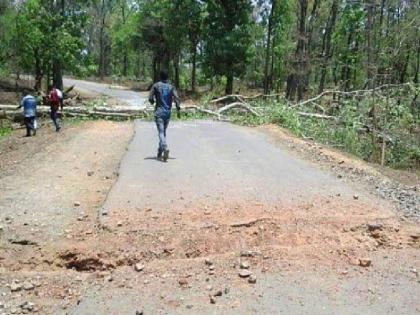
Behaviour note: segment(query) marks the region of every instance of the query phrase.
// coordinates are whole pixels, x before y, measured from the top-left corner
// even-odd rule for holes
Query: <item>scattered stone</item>
[[[215,266],[214,265],[210,265],[209,268],[209,270],[212,270],[210,271],[215,270]]]
[[[223,295],[223,294],[222,290],[219,290],[215,292],[214,295],[215,296],[219,297]]]
[[[247,251],[241,251],[240,256],[243,257],[253,257],[259,254],[260,253],[256,252],[245,250]]]
[[[215,304],[216,302],[216,300],[214,296],[210,295],[209,298],[210,298],[210,302],[211,304]]]
[[[248,282],[251,284],[255,284],[257,281],[257,279],[255,275],[250,275],[248,279]]]
[[[239,277],[244,278],[246,278],[252,275],[252,274],[249,270],[245,269],[241,269],[243,270],[240,270],[239,275]]]
[[[118,227],[121,227],[123,225],[122,221],[118,221],[117,224]]]
[[[22,285],[22,284],[15,282],[13,282],[10,286],[11,292],[17,292],[21,290],[23,286]]]
[[[27,281],[23,283],[23,288],[26,290],[33,290],[35,286],[31,283],[31,282]]]
[[[0,302],[0,309],[3,309],[4,307],[4,303]]]
[[[376,239],[379,239],[381,236],[380,231],[376,230],[372,232],[371,231],[371,236]]]
[[[134,270],[138,272],[142,271],[143,270],[145,266],[144,265],[140,263],[136,263],[134,266]]]
[[[240,263],[240,269],[248,269],[250,268],[250,264],[246,261],[244,261]]]
[[[209,258],[208,258],[205,259],[205,264],[209,266],[214,264],[213,263]]]
[[[192,309],[193,307],[193,305],[189,304],[187,304],[186,307],[188,309]]]
[[[108,215],[108,211],[104,209],[104,211],[103,209],[101,213],[103,216],[107,216]]]
[[[353,195],[353,199],[356,200],[360,199],[359,198],[359,196],[357,195]]]
[[[81,205],[80,202],[76,202],[78,201],[74,202],[74,206],[77,207],[79,207]]]
[[[108,275],[110,276],[107,276],[103,279],[108,282],[112,282],[113,280],[113,279],[112,275]]]
[[[414,240],[419,240],[420,239],[420,235],[418,234],[414,234],[409,236]]]
[[[382,224],[376,223],[368,223],[367,226],[368,230],[372,232],[378,230],[382,230],[383,226]]]
[[[179,285],[183,287],[187,287],[188,285],[188,280],[185,278],[180,278],[178,281]]]
[[[143,310],[137,310],[135,313],[135,315],[144,315],[144,314]]]
[[[27,302],[22,303],[20,306],[22,310],[33,311],[34,309],[34,305],[35,307],[34,303],[26,301]]]
[[[13,314],[19,313],[18,312],[17,308],[13,307],[10,309],[10,313]]]
[[[230,290],[227,286],[224,290],[224,293],[227,294],[231,291]]]
[[[87,177],[88,175],[89,177],[93,175],[94,175],[94,171],[88,171],[87,173]]]
[[[363,267],[367,267],[371,266],[371,262],[372,263],[370,259],[368,258],[363,258],[359,259],[359,265]]]

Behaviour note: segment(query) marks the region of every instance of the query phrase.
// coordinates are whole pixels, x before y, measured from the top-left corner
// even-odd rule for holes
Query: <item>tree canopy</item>
[[[284,91],[289,99],[298,100],[329,88],[336,88],[344,91],[388,83],[418,82],[420,51],[419,1],[410,0],[367,0],[363,1],[343,0],[228,0],[94,0],[90,1],[72,0],[36,0],[14,1],[0,0],[0,73],[29,73],[35,76],[37,89],[43,80],[52,80],[60,86],[62,73],[80,76],[119,76],[146,81],[156,80],[158,71],[165,68],[180,89],[195,90],[197,85],[214,87],[223,83],[227,94],[245,87],[260,88],[266,93]]]

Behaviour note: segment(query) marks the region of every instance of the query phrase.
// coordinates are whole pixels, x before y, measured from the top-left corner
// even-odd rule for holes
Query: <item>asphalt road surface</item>
[[[138,109],[143,109],[146,107],[147,99],[147,93],[143,92],[138,92],[127,90],[122,87],[120,88],[116,88],[109,84],[106,84],[88,81],[71,79],[69,78],[64,78],[63,81],[65,86],[70,86],[74,85],[78,90],[84,91],[92,93],[105,95],[119,100],[124,103],[125,103],[131,107]]]

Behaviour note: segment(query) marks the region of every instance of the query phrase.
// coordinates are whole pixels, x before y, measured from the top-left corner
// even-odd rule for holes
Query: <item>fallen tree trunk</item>
[[[313,113],[301,112],[297,112],[297,114],[301,116],[315,118],[326,119],[339,120],[339,118],[335,116],[331,116],[322,114]]]
[[[245,102],[243,101],[248,100],[260,98],[267,98],[283,96],[282,94],[259,94],[252,96],[246,96],[237,94],[233,94],[231,95],[227,95],[210,101],[210,103],[216,103],[229,99],[236,99],[240,101],[241,102]]]
[[[251,106],[245,103],[241,102],[235,102],[224,106],[217,110],[217,114],[221,114],[226,111],[233,108],[240,108],[244,109],[248,111],[259,118],[260,114],[254,110]]]
[[[410,83],[404,83],[402,84],[388,84],[382,85],[373,89],[359,90],[348,91],[332,90],[326,90],[314,97],[296,104],[292,107],[299,107],[315,101],[319,99],[328,94],[337,94],[351,96],[355,96],[367,94],[386,88],[390,88],[397,87],[408,86],[412,84]]]

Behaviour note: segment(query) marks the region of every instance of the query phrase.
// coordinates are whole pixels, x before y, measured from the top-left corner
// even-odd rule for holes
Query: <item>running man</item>
[[[156,102],[154,115],[159,137],[159,145],[157,155],[157,159],[166,162],[169,157],[169,152],[166,137],[166,132],[171,116],[172,103],[175,102],[178,117],[180,117],[180,100],[176,91],[175,87],[168,83],[168,74],[164,71],[160,71],[160,81],[154,84],[151,89],[149,96],[149,101],[152,105]]]
[[[56,130],[56,132],[60,132],[61,127],[58,120],[58,111],[61,106],[61,110],[63,110],[63,106],[62,99],[60,96],[61,91],[60,91],[54,86],[49,89],[50,90],[48,100],[50,107],[51,113],[50,111],[50,116],[55,126]]]
[[[36,129],[35,125],[36,119],[36,115],[37,101],[35,97],[30,94],[27,94],[27,95],[23,97],[21,101],[19,106],[17,107],[18,109],[22,107],[23,107],[24,120],[26,128],[26,137],[30,137],[31,135],[31,131],[33,131],[33,136],[37,135],[36,134]]]

